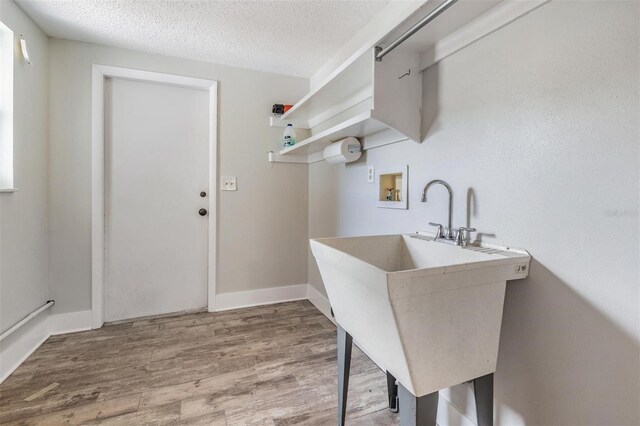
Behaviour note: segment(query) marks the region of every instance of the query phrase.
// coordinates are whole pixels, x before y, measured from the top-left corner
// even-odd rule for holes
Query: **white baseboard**
[[[250,307],[299,300],[303,300],[307,298],[307,284],[301,284],[256,290],[217,294],[215,304],[215,311],[221,311]]]
[[[91,329],[91,311],[85,311],[57,314],[52,315],[48,312],[44,312],[25,324],[4,340],[0,345],[0,384],[8,377],[40,346],[52,335],[63,334],[89,330]]]
[[[0,343],[0,384],[16,370],[42,343],[48,339],[49,335],[48,322],[49,316],[49,312],[43,312],[22,326]]]
[[[330,320],[335,324],[335,320],[331,314],[331,307],[328,298],[318,291],[313,285],[307,284],[307,299],[322,313]]]
[[[92,310],[85,310],[87,311],[82,311],[50,315],[49,321],[50,323],[49,327],[50,335],[56,335],[91,330],[92,328]]]

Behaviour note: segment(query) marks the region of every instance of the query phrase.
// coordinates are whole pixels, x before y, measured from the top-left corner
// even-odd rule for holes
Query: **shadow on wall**
[[[640,399],[640,346],[636,340],[614,324],[552,272],[533,258],[528,279],[508,283],[496,375],[496,424],[514,424],[515,415],[522,417],[520,423],[544,425],[587,425],[640,424],[640,414],[638,406]]]
[[[640,425],[639,400],[640,347],[633,337],[624,332],[538,261],[532,258],[530,275],[527,279],[508,282],[507,288],[499,353],[495,378],[495,425]],[[470,386],[462,384],[451,388],[449,395],[451,402],[475,422],[475,407]]]
[[[423,89],[422,87],[423,94],[428,94],[427,96],[423,96],[421,128],[422,141],[423,143],[438,130],[437,123],[440,110],[439,100],[440,96],[439,88],[440,72],[438,62],[422,72],[423,76],[422,81]],[[435,55],[432,50],[425,54]]]
[[[473,228],[472,219],[473,218],[478,216],[478,204],[476,195],[474,190],[471,186],[467,189],[466,208],[466,227]],[[496,238],[496,233],[481,232],[477,232],[471,239],[477,242],[481,243],[484,238]]]
[[[640,345],[635,338],[618,327],[595,307],[536,259],[532,259],[530,273],[527,279],[508,282],[506,291],[500,348],[495,379],[495,425],[531,424],[543,425],[640,425]],[[449,395],[450,401],[470,418],[475,420],[475,409],[469,385],[461,384],[451,388]],[[466,226],[471,227],[478,212],[478,202],[474,189],[470,187],[467,191],[466,204]],[[495,238],[495,234],[481,233],[475,236],[479,242],[484,237]]]

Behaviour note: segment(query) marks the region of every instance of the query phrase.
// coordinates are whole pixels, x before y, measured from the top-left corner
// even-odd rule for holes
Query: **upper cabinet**
[[[281,126],[291,122],[295,127],[308,130],[309,137],[299,141],[296,145],[282,149],[279,155],[312,160],[321,159],[321,151],[331,143],[350,136],[358,138],[365,149],[406,140],[421,142],[422,103],[423,97],[437,96],[437,93],[422,93],[422,72],[439,61],[544,4],[546,0],[430,0],[406,10],[407,15],[401,18],[396,15],[392,24],[381,19],[369,26],[371,36],[341,63],[315,81],[311,91],[301,99],[279,119],[272,119],[272,125]],[[377,52],[390,46],[396,46],[380,60]],[[382,23],[388,26],[381,36]]]

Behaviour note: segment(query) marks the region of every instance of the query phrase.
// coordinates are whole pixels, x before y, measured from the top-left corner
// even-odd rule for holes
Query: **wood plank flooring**
[[[109,325],[97,330],[51,337],[0,386],[0,425],[108,424],[112,425],[169,424],[192,425],[262,425],[277,426],[300,425],[335,425],[337,400],[336,343],[336,327],[306,300],[216,313],[201,312],[142,319]],[[386,376],[360,351],[354,346],[350,384],[347,421],[349,425],[395,425],[400,419],[387,409]]]

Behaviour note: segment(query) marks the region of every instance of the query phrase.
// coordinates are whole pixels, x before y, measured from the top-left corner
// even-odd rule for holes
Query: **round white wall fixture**
[[[333,143],[324,149],[323,156],[326,161],[332,164],[348,163],[358,160],[362,153],[362,148],[359,140],[353,137],[349,137]]]

